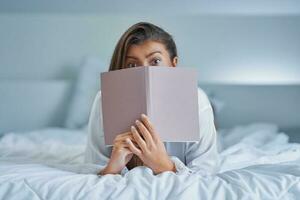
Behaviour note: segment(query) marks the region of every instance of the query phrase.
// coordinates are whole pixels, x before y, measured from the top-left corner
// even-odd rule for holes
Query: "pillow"
[[[85,58],[83,63],[80,68],[78,77],[75,86],[71,101],[69,105],[65,122],[64,127],[74,129],[82,128],[87,125],[90,111],[94,98],[99,90],[100,88],[100,73],[108,70],[108,65],[100,59],[96,57],[89,56]]]

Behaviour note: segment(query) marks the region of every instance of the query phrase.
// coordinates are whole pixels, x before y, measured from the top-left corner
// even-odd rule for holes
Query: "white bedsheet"
[[[219,132],[219,144],[222,164],[220,173],[215,176],[202,177],[198,175],[176,175],[170,171],[154,176],[149,168],[143,167],[137,167],[130,171],[123,177],[119,175],[107,175],[101,178],[95,175],[100,166],[83,163],[83,154],[85,146],[86,136],[84,130],[50,129],[24,133],[7,133],[0,140],[0,199],[296,199],[300,194],[300,144],[294,144],[288,143],[288,137],[283,133],[278,133],[277,126],[270,124],[254,124],[246,126],[241,126],[231,130],[224,130]]]

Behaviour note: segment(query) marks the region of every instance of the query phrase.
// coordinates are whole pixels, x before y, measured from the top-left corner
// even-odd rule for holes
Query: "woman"
[[[127,171],[135,167],[143,165],[153,170],[154,174],[158,174],[167,171],[172,171],[177,174],[186,173],[199,173],[203,175],[207,175],[216,173],[219,163],[217,148],[216,133],[212,108],[206,95],[199,87],[198,91],[199,111],[199,118],[200,128],[199,132],[200,140],[196,142],[186,142],[180,143],[162,142],[159,136],[148,117],[144,115],[133,124],[128,132],[120,133],[115,139],[112,147],[106,147],[104,143],[104,136],[102,126],[101,91],[96,95],[91,111],[88,128],[88,140],[85,155],[85,161],[96,164],[101,165],[98,175],[113,174],[120,174],[124,175]],[[113,54],[110,65],[109,71],[140,66],[149,66],[153,67],[157,66],[176,67],[178,62],[178,57],[175,43],[171,35],[159,27],[149,23],[141,22],[132,26],[123,34],[118,42]]]

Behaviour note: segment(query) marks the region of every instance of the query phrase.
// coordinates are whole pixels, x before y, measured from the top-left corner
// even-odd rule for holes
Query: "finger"
[[[150,133],[144,124],[138,120],[136,120],[136,123],[140,131],[145,139],[146,143],[148,146],[152,146],[154,143],[152,137]]]
[[[116,136],[116,138],[118,138],[126,136],[131,134],[131,131],[128,131],[121,133]]]
[[[154,132],[154,127],[148,116],[144,114],[141,114],[141,119],[142,121],[145,125],[149,131]]]
[[[129,138],[134,145],[139,149],[140,149],[139,145],[135,142],[134,138],[130,139],[132,138]],[[126,140],[125,138],[125,142],[126,144]]]
[[[134,127],[136,126],[131,126],[131,130],[134,138],[136,142],[142,151],[145,152],[147,151],[147,147],[145,141],[141,138],[140,134],[136,128]]]
[[[132,133],[130,133],[130,134],[122,137],[116,138],[116,141],[125,141],[126,137],[127,138],[134,140]]]
[[[141,114],[141,119],[144,124],[150,133],[151,135],[153,140],[157,140],[159,137],[156,133],[153,125],[148,116],[144,114]]]
[[[131,134],[125,137],[121,138],[115,140],[113,145],[115,146],[119,144],[123,144],[127,145],[126,139],[129,138],[132,142],[133,144],[137,146],[137,148],[141,149],[140,148],[136,142],[131,132],[129,133]]]
[[[127,143],[124,139],[124,141],[120,141],[117,143],[116,144],[114,147],[115,150],[118,150],[129,153],[134,153],[130,150],[129,146],[128,141]]]
[[[128,142],[126,141],[128,137],[128,139],[130,139],[133,144],[139,149],[140,149],[140,148],[136,142],[135,141],[133,137],[129,138],[128,136],[127,138],[126,137],[125,139],[120,141],[121,143],[127,147],[128,147]]]
[[[131,131],[127,132],[125,132],[117,135],[114,140],[119,141],[117,140],[121,140],[126,137],[132,135]]]
[[[140,157],[142,154],[141,150],[136,147],[130,139],[126,139],[126,141],[128,145],[130,150],[135,154]]]

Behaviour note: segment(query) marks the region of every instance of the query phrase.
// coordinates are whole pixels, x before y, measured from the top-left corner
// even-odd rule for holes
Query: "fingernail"
[[[139,124],[139,120],[136,120],[135,123],[138,124]]]
[[[131,130],[134,130],[136,128],[133,126],[131,126]]]
[[[145,118],[146,118],[146,115],[145,114],[141,114],[142,117]]]

